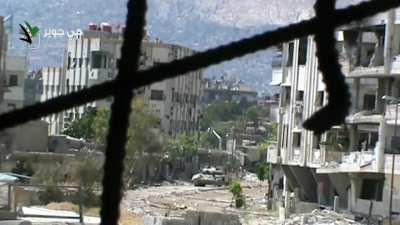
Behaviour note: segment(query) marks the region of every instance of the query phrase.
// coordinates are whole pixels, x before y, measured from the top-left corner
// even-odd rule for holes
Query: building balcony
[[[311,151],[309,160],[307,163],[309,167],[311,167],[318,168],[323,167],[331,162],[335,162],[339,161],[342,157],[344,153],[330,148],[321,147],[323,148],[315,149],[315,148]]]
[[[310,158],[308,162],[308,165],[311,167],[319,167],[324,164],[325,160],[325,153],[327,152],[320,149],[312,149],[312,150],[310,154]]]
[[[378,66],[364,67],[360,66],[355,68],[350,72],[348,77],[357,78],[369,78],[367,77],[375,78],[386,75],[385,71],[384,66]]]
[[[375,113],[372,111],[364,110],[366,111],[361,111],[353,114],[349,116],[346,118],[346,122],[350,124],[358,124],[365,123],[369,124],[370,123],[379,124],[383,115]]]
[[[373,151],[362,151],[360,152],[356,152],[344,153],[340,159],[328,162],[321,168],[317,169],[317,173],[338,173],[345,172],[349,173],[356,172],[377,172],[377,166],[375,158],[375,155]]]

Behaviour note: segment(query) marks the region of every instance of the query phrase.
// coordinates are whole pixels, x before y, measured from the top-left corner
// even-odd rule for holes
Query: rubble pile
[[[298,224],[305,225],[361,225],[362,223],[357,222],[353,220],[346,218],[345,215],[336,213],[336,212],[328,210],[320,210],[316,209],[310,213],[304,214],[297,214],[292,216],[287,220],[286,220],[284,224],[287,225],[300,225]]]

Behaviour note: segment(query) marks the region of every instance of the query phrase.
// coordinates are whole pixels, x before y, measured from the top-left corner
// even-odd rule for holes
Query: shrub
[[[53,184],[49,184],[51,185],[46,186],[45,190],[40,192],[39,191],[38,197],[41,203],[43,204],[47,204],[53,202],[63,202],[64,200],[64,195],[62,191],[55,185]]]
[[[269,171],[268,170],[268,164],[264,162],[260,162],[262,163],[258,163],[256,167],[256,173],[259,180],[264,181],[266,179],[267,179]]]
[[[98,162],[92,159],[87,159],[87,160],[76,163],[72,176],[73,182],[78,184],[81,188],[81,194],[77,193],[76,200],[75,202],[77,203],[80,201],[86,206],[97,206],[101,204],[99,198],[94,191],[97,185],[101,182],[102,176],[102,169]]]
[[[243,190],[241,185],[240,182],[236,181],[234,181],[230,186],[229,190],[233,195],[233,197],[235,201],[235,206],[236,208],[240,208],[245,206],[245,197],[243,194]]]

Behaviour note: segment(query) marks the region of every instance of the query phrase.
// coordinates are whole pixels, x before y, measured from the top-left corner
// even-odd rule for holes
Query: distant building
[[[25,80],[27,73],[27,61],[26,57],[22,56],[15,56],[7,55],[5,65],[6,65],[5,70],[5,89],[3,105],[3,111],[10,111],[18,108],[22,108],[24,105],[24,86]]]
[[[200,111],[200,103],[202,91],[202,71],[196,71],[187,76],[182,76],[156,83],[146,87],[142,95],[152,111],[157,117],[161,119],[161,128],[170,135],[175,135],[184,132],[191,134],[198,130]],[[194,54],[194,51],[188,48],[176,45],[169,44],[158,42],[144,41],[142,47],[143,55],[140,63],[141,69],[147,68],[161,63],[165,63]]]
[[[5,149],[3,153],[22,152],[47,152],[48,148],[48,136],[47,132],[48,128],[48,123],[40,120],[31,121],[24,124],[20,125],[0,131],[0,143],[5,145]]]
[[[123,27],[113,27],[106,23],[98,25],[90,24],[89,29],[84,31],[82,38],[75,40],[69,40],[65,57],[64,69],[59,68],[55,70],[48,68],[42,69],[43,90],[42,101],[64,94],[68,94],[98,84],[114,79],[118,72],[118,65],[121,55],[120,50],[123,42],[122,35]],[[200,111],[201,80],[202,71],[191,72],[191,76],[184,76],[159,82],[144,88],[137,92],[146,102],[152,111],[160,120],[160,125],[163,130],[171,135],[183,132],[191,133],[197,130]],[[191,49],[176,45],[162,43],[158,41],[150,41],[146,35],[142,45],[142,54],[140,58],[140,69],[148,68],[152,66],[188,56],[195,52]],[[112,97],[97,101],[81,106],[70,109],[48,120],[50,124],[50,134],[60,134],[67,124],[82,117],[88,107],[103,108],[109,108],[112,102]]]
[[[258,105],[266,109],[268,113],[269,114],[268,117],[269,118],[271,122],[275,122],[278,123],[279,121],[279,94],[277,94],[273,96],[266,96],[258,101]]]
[[[2,102],[3,101],[5,85],[5,62],[7,47],[7,38],[5,30],[3,23],[3,17],[0,17],[0,102]],[[4,111],[5,110],[1,109],[1,104],[0,106],[0,111]]]
[[[258,94],[256,91],[252,91],[250,87],[246,86],[242,81],[233,82],[235,81],[224,80],[222,76],[220,80],[203,79],[204,91],[202,98],[202,102],[206,104],[215,101],[222,101],[237,102],[244,101],[256,103],[258,99]]]
[[[42,82],[42,93],[40,99],[42,102],[64,94],[65,74],[64,68],[60,67],[43,67],[37,75],[38,79]],[[58,114],[54,114],[47,117],[43,119],[49,123],[49,134],[52,135],[58,134],[62,131],[64,114],[59,112]]]
[[[41,75],[37,72],[32,72],[26,77],[24,87],[24,105],[27,106],[41,101],[41,97],[43,92],[43,84]]]
[[[3,24],[3,18],[0,16],[0,113],[9,111],[23,107],[26,103],[25,99],[29,93],[25,92],[25,84],[27,73],[27,61],[26,57],[20,56],[15,56],[7,54],[7,36]],[[17,151],[27,152],[25,151],[40,152],[47,151],[47,146],[48,142],[47,135],[47,123],[43,121],[30,121],[30,122],[6,129],[0,130],[0,144],[1,154],[9,153]]]

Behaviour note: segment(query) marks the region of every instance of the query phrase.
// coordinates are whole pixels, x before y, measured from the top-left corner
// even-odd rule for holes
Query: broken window
[[[304,91],[297,91],[296,100],[297,101],[303,101],[304,99]]]
[[[9,76],[9,85],[10,87],[17,86],[18,86],[18,76],[14,74],[13,74]]]
[[[324,102],[324,91],[318,91],[317,95],[316,104],[317,107],[322,107]]]
[[[385,34],[385,26],[373,26],[366,28],[368,30],[351,30],[343,32],[344,38],[344,44],[346,52],[347,57],[352,67],[359,67],[357,66],[368,67],[383,66],[384,62],[384,56]]]
[[[321,135],[319,135],[313,134],[313,149],[320,149],[321,137]]]
[[[67,69],[70,69],[71,67],[71,56],[69,55],[67,59]]]
[[[375,109],[375,105],[376,97],[375,95],[367,94],[364,95],[363,110],[373,110]]]
[[[161,101],[163,100],[163,91],[159,90],[151,90],[151,95],[150,99],[152,100]]]
[[[284,91],[285,99],[284,105],[286,105],[290,103],[291,88],[289,87],[285,87]]]
[[[358,66],[359,64],[359,58],[358,56],[360,51],[359,44],[359,31],[355,30],[345,30],[344,32],[343,30],[344,44],[345,50],[347,58],[348,58],[350,65],[354,66]]]
[[[296,148],[300,148],[301,144],[301,133],[299,132],[295,132],[293,135],[293,147]]]
[[[104,55],[104,53],[100,51],[92,51],[91,54],[91,67],[95,69],[106,68],[106,55]]]
[[[293,65],[294,49],[294,44],[292,41],[290,44],[289,42],[288,51],[288,56],[286,66],[290,67],[291,66]]]
[[[308,42],[308,38],[306,37],[304,37],[300,39],[299,45],[298,62],[299,65],[305,65],[307,60],[307,54]]]
[[[359,138],[358,137],[359,143],[359,148],[357,148],[361,151],[373,151],[378,140],[378,132],[365,132],[365,131],[358,134]]]
[[[362,188],[360,196],[361,199],[369,200],[382,201],[383,191],[384,180],[367,179],[363,179],[362,184]]]

